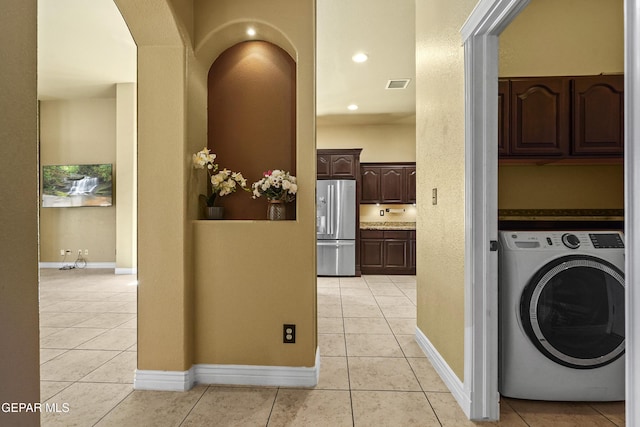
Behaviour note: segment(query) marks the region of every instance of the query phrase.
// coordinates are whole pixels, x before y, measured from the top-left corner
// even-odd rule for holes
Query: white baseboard
[[[464,384],[453,371],[444,359],[420,329],[416,326],[416,332],[415,336],[418,344],[423,351],[427,356],[434,368],[450,391],[469,419],[471,408],[471,396],[465,389]]]
[[[179,391],[186,391],[192,388],[195,382],[194,377],[194,370],[192,368],[186,371],[169,371],[147,370],[136,370],[134,377],[134,389],[141,390]]]
[[[115,270],[115,274],[118,275],[130,275],[137,274],[137,268],[122,268],[116,267]]]
[[[39,262],[39,268],[44,269],[49,268],[54,269],[60,269],[65,266],[74,266],[74,260],[62,263],[62,262]],[[88,262],[84,268],[93,269],[115,269],[115,262]]]
[[[151,371],[135,370],[134,389],[147,390],[176,391],[186,391],[198,384],[273,386],[290,387],[314,387],[318,383],[320,368],[320,362],[319,349],[316,350],[315,366],[309,367],[264,366],[244,365],[226,365],[196,364],[190,370],[181,372],[177,371]]]

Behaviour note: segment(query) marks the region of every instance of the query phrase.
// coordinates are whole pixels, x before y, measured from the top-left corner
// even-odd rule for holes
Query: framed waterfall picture
[[[42,207],[84,207],[89,206],[98,207],[113,206],[112,164],[78,164],[74,165],[42,165]]]

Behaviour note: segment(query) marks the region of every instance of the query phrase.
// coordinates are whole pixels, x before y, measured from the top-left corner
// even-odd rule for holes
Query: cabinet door
[[[384,239],[374,239],[362,238],[360,244],[360,265],[362,270],[364,271],[368,268],[383,268],[384,264]]]
[[[509,114],[510,108],[509,109],[510,101],[509,80],[499,80],[498,85],[498,156],[505,156],[509,154],[509,122],[510,118]]]
[[[569,153],[570,118],[569,113],[569,80],[565,78],[533,78],[531,79],[517,79],[511,80],[511,137],[509,149],[512,156],[546,157],[562,157]]]
[[[406,176],[406,190],[405,194],[406,199],[405,199],[407,203],[416,203],[416,166],[412,167],[405,167],[404,171]]]
[[[624,142],[624,76],[620,75],[608,76],[578,77],[573,80],[573,134],[572,155],[612,155],[619,156],[623,154]]]
[[[408,240],[384,239],[384,266],[390,273],[396,270],[406,270],[408,267],[409,255]]]
[[[404,194],[406,188],[405,179],[405,175],[402,167],[380,167],[380,191],[381,201],[384,203],[402,203],[406,198]]]
[[[416,231],[411,231],[409,243],[409,268],[412,269],[413,274],[415,274],[416,264]]]
[[[331,157],[331,174],[332,178],[338,178],[347,179],[345,178],[356,179],[356,163],[353,155],[350,154],[346,155],[335,155],[334,153]]]
[[[362,172],[361,178],[362,186],[361,203],[377,203],[381,201],[380,192],[380,167],[372,167],[364,166],[361,168]]]
[[[331,176],[331,156],[329,155],[317,154],[317,179],[329,179]]]

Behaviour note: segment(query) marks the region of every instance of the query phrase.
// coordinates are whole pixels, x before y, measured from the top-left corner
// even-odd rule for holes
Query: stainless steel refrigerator
[[[317,216],[316,222],[317,236],[317,275],[322,276],[355,276],[355,257],[356,249],[355,245],[356,227],[356,180],[317,180],[316,204]]]

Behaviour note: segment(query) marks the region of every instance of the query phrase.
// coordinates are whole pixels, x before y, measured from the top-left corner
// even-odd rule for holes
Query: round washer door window
[[[550,359],[565,366],[581,369],[596,368],[610,363],[624,354],[625,346],[624,275],[618,268],[604,260],[586,255],[576,255],[558,258],[540,269],[525,288],[520,301],[520,314],[522,323],[529,338],[538,349]]]

